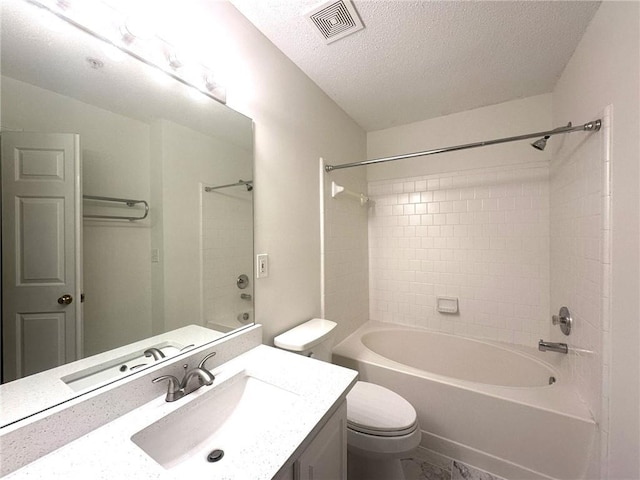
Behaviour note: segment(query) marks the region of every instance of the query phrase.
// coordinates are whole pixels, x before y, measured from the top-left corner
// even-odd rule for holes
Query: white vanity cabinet
[[[346,428],[347,416],[346,399],[310,442],[307,447],[294,462],[293,466],[280,473],[275,480],[346,480],[347,470],[347,432]]]

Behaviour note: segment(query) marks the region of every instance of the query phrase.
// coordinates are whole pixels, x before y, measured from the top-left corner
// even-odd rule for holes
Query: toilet
[[[400,459],[405,457],[420,444],[421,434],[415,410],[411,404],[398,394],[382,386],[358,380],[347,396],[348,480],[404,480]],[[314,318],[276,337],[274,343],[276,347],[323,361],[331,362],[332,349],[335,339],[335,330],[336,323],[325,319]]]

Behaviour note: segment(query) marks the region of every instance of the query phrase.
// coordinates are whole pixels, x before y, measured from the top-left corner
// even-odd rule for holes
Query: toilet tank
[[[285,332],[274,338],[274,343],[276,347],[331,363],[332,350],[335,339],[335,331],[336,323],[327,319],[314,318]]]

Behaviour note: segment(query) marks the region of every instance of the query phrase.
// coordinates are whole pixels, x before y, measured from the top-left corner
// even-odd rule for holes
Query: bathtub
[[[511,480],[530,479],[579,479],[584,477],[596,429],[592,417],[571,386],[564,382],[558,367],[562,357],[554,352],[543,353],[531,348],[470,339],[416,328],[369,321],[333,349],[333,363],[360,371],[360,380],[380,384],[400,394],[416,408],[422,432],[422,446],[447,456],[473,465]]]

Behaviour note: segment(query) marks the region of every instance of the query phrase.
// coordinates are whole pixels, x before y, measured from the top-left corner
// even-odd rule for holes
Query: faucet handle
[[[203,377],[199,377],[199,382],[201,386],[207,385],[211,385],[215,379],[215,376],[205,367],[205,363],[211,358],[215,356],[217,352],[212,352],[204,357],[200,363],[199,362],[198,368],[204,372],[207,377],[206,382]]]
[[[204,357],[200,363],[199,362],[198,368],[203,369],[205,369],[205,363],[211,358],[216,355],[217,352],[212,352]]]
[[[566,335],[570,335],[573,321],[569,309],[565,306],[560,308],[558,315],[552,315],[552,325],[560,325],[562,333]]]
[[[172,375],[163,375],[152,380],[152,383],[157,383],[168,379],[168,388],[166,396],[164,401],[171,402],[178,400],[183,397],[185,393],[182,388],[180,383],[176,377]]]

